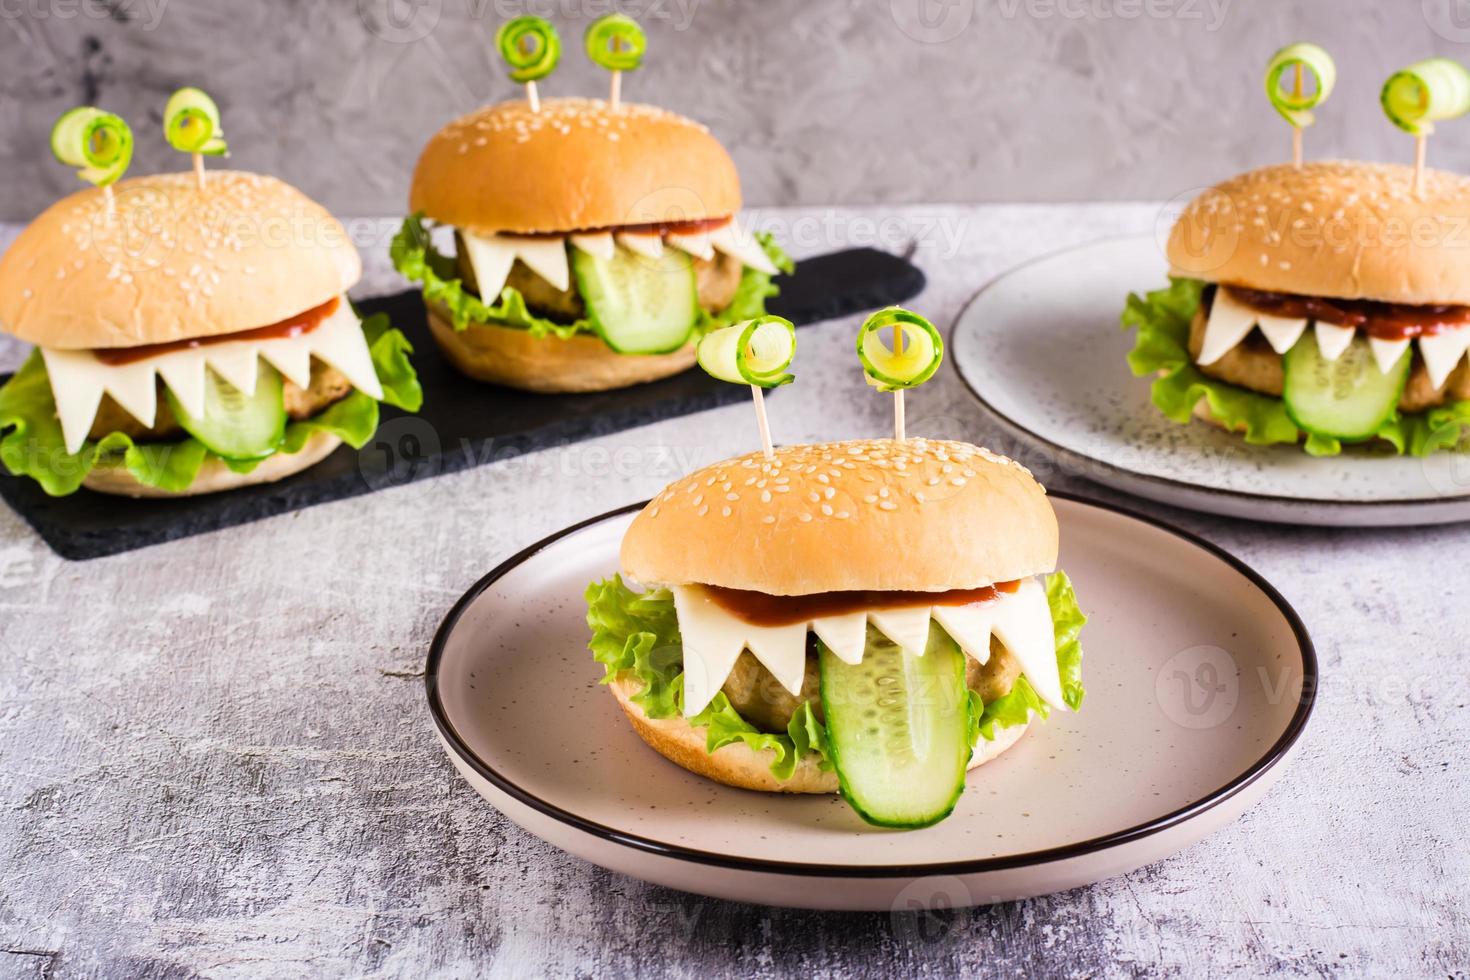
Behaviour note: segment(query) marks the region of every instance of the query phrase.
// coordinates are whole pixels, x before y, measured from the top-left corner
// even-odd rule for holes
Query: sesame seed
[[[885,500],[879,504],[880,509],[887,511],[897,510],[897,506],[893,501]]]

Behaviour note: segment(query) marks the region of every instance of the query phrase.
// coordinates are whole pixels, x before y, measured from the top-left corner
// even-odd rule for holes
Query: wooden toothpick
[[[1422,196],[1422,189],[1423,173],[1425,165],[1427,144],[1427,136],[1421,133],[1415,136],[1415,164],[1413,190],[1416,197]]]
[[[774,452],[768,419],[764,405],[763,392],[759,385],[751,385],[752,394],[764,456],[768,459],[773,458]]]
[[[894,391],[894,398],[895,440],[900,441],[906,440],[906,429],[904,389],[899,388]],[[894,328],[894,355],[901,355],[903,351],[903,330],[901,324],[895,323]]]
[[[1300,169],[1302,165],[1303,153],[1303,140],[1301,127],[1294,124],[1291,128],[1292,132],[1292,155],[1294,168]],[[1303,64],[1297,63],[1294,70],[1294,95],[1299,98],[1302,94],[1304,82]]]

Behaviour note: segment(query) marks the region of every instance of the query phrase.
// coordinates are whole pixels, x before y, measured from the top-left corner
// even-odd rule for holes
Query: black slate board
[[[361,451],[344,446],[316,466],[277,483],[204,496],[138,501],[82,490],[64,498],[48,498],[34,481],[0,472],[0,496],[26,520],[59,556],[73,561],[102,557],[235,525],[537,450],[566,444],[739,401],[750,397],[742,387],[716,382],[695,368],[670,379],[611,392],[579,395],[538,395],[472,382],[458,374],[440,354],[427,329],[423,306],[416,290],[359,302],[363,315],[384,312],[409,337],[426,398],[420,414],[410,416],[385,405],[379,432]],[[782,293],[768,302],[768,309],[801,325],[901,302],[917,294],[926,283],[922,272],[902,259],[874,249],[854,249],[806,259],[794,275],[777,278]]]

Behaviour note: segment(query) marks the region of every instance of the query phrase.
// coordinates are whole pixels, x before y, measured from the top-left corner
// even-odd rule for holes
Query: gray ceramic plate
[[[785,797],[723,787],[679,769],[645,746],[625,721],[586,648],[584,587],[616,570],[619,543],[636,507],[596,518],[538,543],[485,576],[449,613],[434,640],[427,666],[428,702],[450,760],[482,796],[529,832],[602,867],[678,889],[740,901],[813,908],[898,910],[995,902],[1077,887],[1160,860],[1233,821],[1279,778],[1311,711],[1317,664],[1304,626],[1278,593],[1251,570],[1213,546],[1156,522],[1077,498],[1059,497],[1063,560],[1090,621],[1084,632],[1086,701],[1079,714],[1058,714],[1032,729],[1006,756],[973,772],[955,814],[935,827],[906,833],[869,829],[837,796]]]
[[[1251,447],[1238,437],[1201,422],[1178,426],[1162,416],[1149,401],[1149,380],[1133,378],[1124,360],[1134,338],[1120,329],[1118,319],[1128,293],[1160,288],[1167,283],[1166,263],[1152,236],[1104,241],[1050,255],[1010,271],[984,288],[964,311],[954,329],[951,351],[960,376],[986,409],[1016,437],[1068,471],[1136,495],[1187,508],[1259,520],[1341,526],[1415,525],[1470,520],[1470,453],[1437,453],[1422,460],[1351,448],[1336,458],[1313,458],[1293,446]]]

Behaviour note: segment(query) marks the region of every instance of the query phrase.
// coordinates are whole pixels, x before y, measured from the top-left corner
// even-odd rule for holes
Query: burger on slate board
[[[433,335],[457,369],[475,379],[538,392],[605,391],[666,377],[694,365],[696,339],[711,328],[763,315],[773,276],[792,265],[769,236],[749,233],[735,221],[741,202],[738,174],[729,155],[705,127],[679,115],[646,105],[577,98],[540,99],[538,109],[522,99],[484,107],[450,123],[430,140],[416,166],[409,195],[412,212],[392,246],[396,266],[408,279],[421,284]],[[440,254],[431,242],[424,220],[454,229],[455,255]]]
[[[1153,402],[1170,418],[1181,423],[1197,417],[1242,434],[1250,444],[1299,443],[1313,456],[1337,454],[1345,443],[1374,443],[1380,450],[1420,455],[1454,446],[1470,427],[1470,249],[1465,230],[1470,217],[1470,177],[1427,170],[1417,192],[1413,167],[1348,161],[1324,161],[1267,167],[1232,178],[1193,199],[1173,227],[1166,247],[1173,281],[1168,288],[1129,297],[1122,323],[1139,331],[1129,362],[1136,375],[1154,377]]]
[[[405,338],[380,315],[361,322],[344,294],[361,276],[361,259],[340,222],[298,190],[270,176],[211,169],[205,176],[186,172],[132,178],[72,194],[42,213],[0,257],[0,327],[37,348],[0,393],[0,461],[13,474],[33,477],[52,496],[83,488],[141,498],[199,494],[278,480],[317,463],[343,442],[360,448],[378,428],[379,401],[416,411],[422,399]]]

